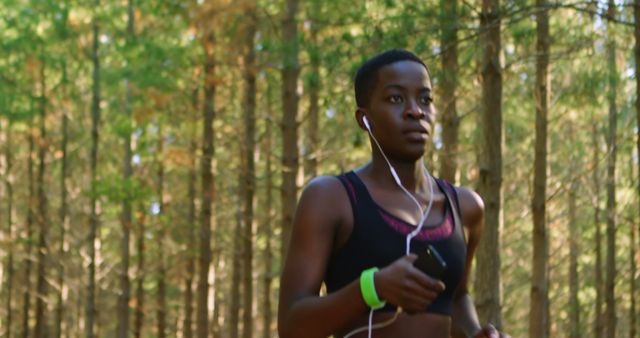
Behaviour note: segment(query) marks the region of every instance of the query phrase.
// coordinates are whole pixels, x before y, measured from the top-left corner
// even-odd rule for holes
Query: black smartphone
[[[447,265],[438,252],[429,244],[426,249],[419,254],[417,259],[414,263],[414,266],[429,276],[433,278],[438,280],[442,280],[447,267]]]

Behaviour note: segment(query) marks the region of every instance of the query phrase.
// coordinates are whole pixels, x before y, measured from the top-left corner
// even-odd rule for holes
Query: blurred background
[[[0,10],[0,337],[276,337],[278,280],[298,194],[309,179],[317,175],[335,175],[364,163],[370,156],[368,137],[354,122],[353,74],[364,60],[391,47],[412,50],[426,62],[432,74],[439,122],[425,162],[435,175],[477,190],[486,202],[486,223],[473,274],[472,291],[482,322],[493,322],[514,337],[638,337],[638,237],[640,205],[638,117],[639,1],[426,0],[422,1],[220,0],[2,0]]]

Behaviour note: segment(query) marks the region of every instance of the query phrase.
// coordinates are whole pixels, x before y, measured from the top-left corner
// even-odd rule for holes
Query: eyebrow
[[[397,84],[388,84],[382,89],[386,89],[385,90],[390,88],[405,89],[405,87]],[[420,90],[430,92],[432,91],[432,89],[428,87],[424,87]]]

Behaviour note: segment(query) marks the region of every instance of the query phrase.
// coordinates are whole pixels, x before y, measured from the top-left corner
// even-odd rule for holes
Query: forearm
[[[311,296],[296,301],[287,309],[281,309],[279,316],[279,333],[281,338],[314,337],[327,337],[342,329],[359,316],[367,312],[368,308],[361,295],[359,281],[356,280],[340,290],[325,296]]]
[[[453,312],[452,316],[453,320],[453,325],[467,337],[471,337],[482,329],[477,314],[472,298],[467,292],[455,298],[453,306]]]

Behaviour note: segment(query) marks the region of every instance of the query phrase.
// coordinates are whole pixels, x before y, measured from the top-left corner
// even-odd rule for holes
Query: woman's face
[[[416,161],[424,154],[427,141],[433,135],[435,115],[436,111],[433,104],[433,92],[430,77],[425,67],[419,63],[412,61],[400,61],[384,66],[378,70],[377,83],[371,94],[370,105],[368,109],[367,117],[371,123],[373,132],[388,157],[401,161]]]

